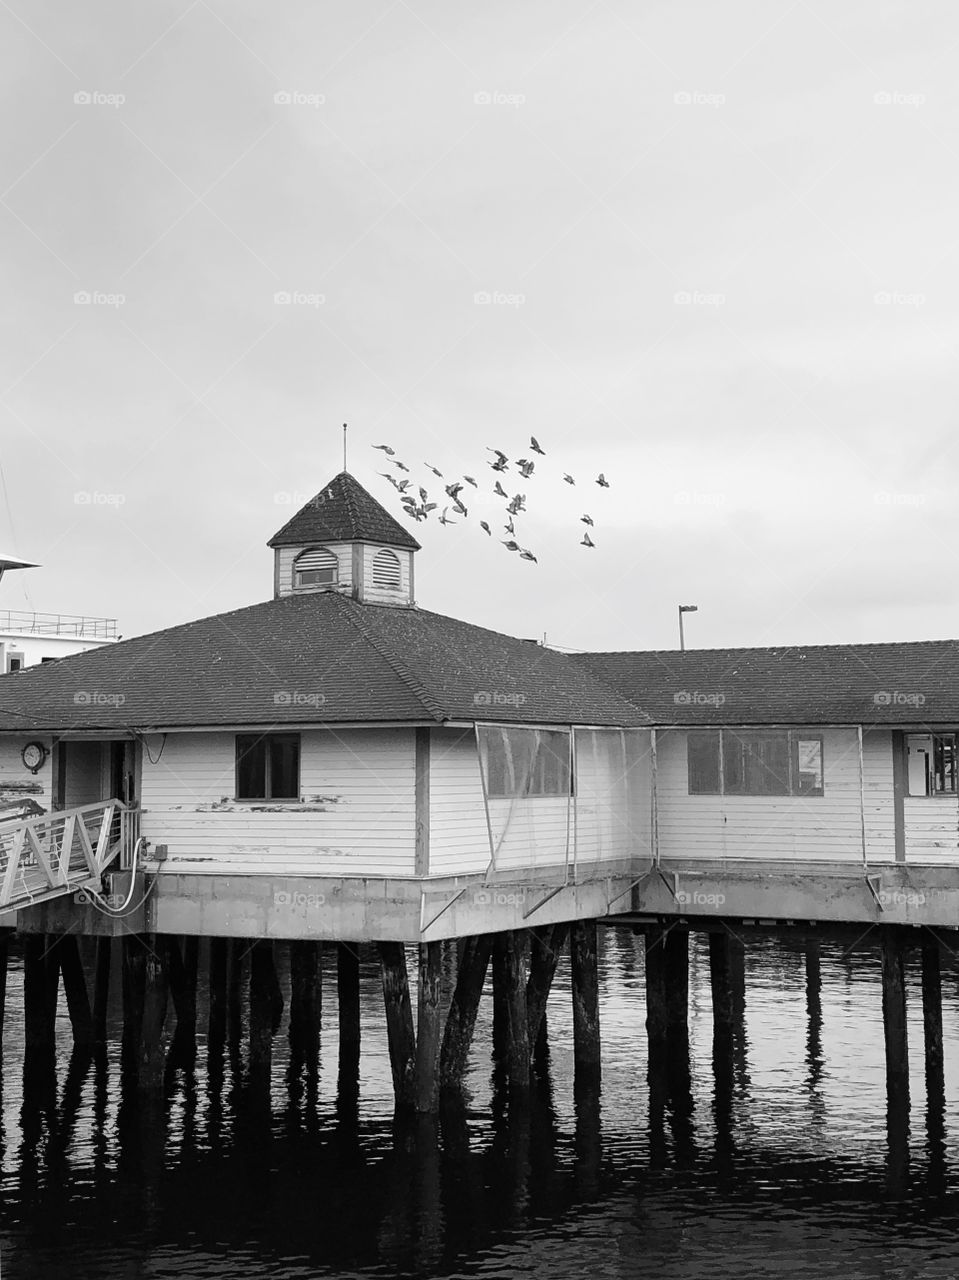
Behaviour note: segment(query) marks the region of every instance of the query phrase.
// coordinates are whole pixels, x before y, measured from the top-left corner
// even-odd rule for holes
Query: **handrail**
[[[139,831],[139,811],[116,799],[104,801],[18,820],[6,820],[0,824],[0,911],[28,905],[40,896],[47,898],[99,883],[105,869],[118,858],[122,869],[132,870]]]

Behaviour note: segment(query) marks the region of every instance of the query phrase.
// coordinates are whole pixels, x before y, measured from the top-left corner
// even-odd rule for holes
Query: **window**
[[[401,585],[401,567],[399,559],[393,551],[383,549],[375,554],[372,563],[372,580],[374,588],[399,589]]]
[[[338,578],[338,561],[336,556],[326,548],[313,548],[301,552],[295,559],[293,564],[294,584],[295,588],[329,585],[336,585]]]
[[[271,734],[263,735],[249,734],[236,737],[236,799],[299,799],[299,734]]]
[[[693,795],[717,794],[759,796],[821,796],[823,792],[823,746],[821,736],[797,731],[737,731],[726,729],[687,732],[688,794]]]
[[[721,794],[719,735],[718,731],[693,731],[687,734],[688,764],[688,794]]]
[[[11,652],[7,658],[6,668],[8,673],[20,671],[24,668],[24,654]]]
[[[55,657],[41,657],[41,665],[53,662],[57,660]]]
[[[908,793],[913,796],[954,794],[957,790],[956,734],[906,734]]]
[[[481,750],[486,772],[487,792],[490,797],[569,796],[572,792],[570,761],[570,736],[565,731],[504,728],[496,726],[481,726]]]

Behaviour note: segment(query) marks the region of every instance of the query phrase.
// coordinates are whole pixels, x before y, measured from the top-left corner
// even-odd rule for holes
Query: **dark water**
[[[484,999],[474,1047],[467,1109],[411,1125],[395,1125],[378,970],[371,951],[362,963],[363,1043],[358,1089],[338,1088],[335,965],[328,949],[324,972],[323,1044],[317,1077],[290,1074],[286,1016],[275,1037],[272,1097],[266,1107],[246,1087],[244,1041],[211,1053],[206,1039],[203,989],[195,1061],[174,1071],[166,1101],[149,1108],[123,1082],[118,1008],[111,1007],[112,1038],[107,1052],[91,1062],[70,1058],[70,1030],[60,999],[58,1076],[23,1081],[21,969],[11,961],[4,1044],[0,1277],[296,1277],[325,1276],[640,1277],[959,1277],[959,968],[948,952],[943,963],[946,1082],[945,1106],[925,1105],[918,961],[910,962],[911,1121],[908,1132],[888,1144],[878,951],[868,937],[854,950],[823,943],[820,999],[808,1006],[803,953],[798,945],[759,939],[748,944],[745,1035],[737,1037],[730,1065],[714,1070],[707,953],[698,941],[691,956],[688,1080],[681,1060],[671,1062],[672,1083],[665,1097],[647,1082],[642,940],[621,928],[601,934],[603,1077],[601,1096],[575,1096],[567,969],[561,965],[549,1004],[550,1062],[528,1116],[510,1121],[491,1075],[489,995]]]

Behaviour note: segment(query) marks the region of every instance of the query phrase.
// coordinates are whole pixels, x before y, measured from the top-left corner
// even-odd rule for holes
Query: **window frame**
[[[496,741],[504,747],[501,758],[495,761],[496,767],[494,775],[493,758],[490,749],[491,738],[486,739],[484,783],[488,800],[498,801],[505,800],[571,799],[575,794],[575,785],[572,734],[553,728],[493,725],[483,727],[499,729],[501,735]],[[559,762],[558,775],[563,773],[561,756],[547,748],[544,752],[542,741],[537,753],[536,768],[529,773],[526,787],[520,792],[516,786],[516,766],[508,733],[557,733],[568,740],[565,764],[565,789],[547,790],[543,789],[548,781],[549,762]],[[502,776],[504,790],[493,788],[494,777],[498,785]],[[505,789],[507,782],[512,784],[509,790]]]
[[[815,799],[824,797],[826,758],[823,731],[790,728],[785,730],[712,728],[686,729],[686,795],[698,795],[780,799]],[[693,789],[692,763],[690,749],[695,734],[701,751],[707,734],[715,736],[715,763],[716,789],[705,787]],[[751,745],[756,744],[784,744],[786,756],[785,790],[756,787],[754,779],[778,776],[767,764],[762,751],[751,751]],[[801,790],[799,762],[799,743],[816,742],[819,750],[820,786]],[[737,757],[739,762],[734,781],[730,776]]]
[[[339,574],[340,566],[339,557],[326,546],[320,544],[313,546],[305,547],[297,553],[292,562],[292,574],[294,590],[306,590],[318,587],[330,587],[339,585]],[[332,558],[333,563],[328,570],[316,569],[298,569],[297,565],[300,560],[316,552],[323,552]],[[314,574],[328,571],[332,573],[332,577],[327,580],[306,582],[301,581],[301,574],[307,573]]]
[[[235,761],[234,800],[239,803],[254,803],[266,801],[272,803],[298,804],[301,800],[302,781],[301,776],[301,734],[294,732],[273,732],[269,733],[235,733]],[[295,796],[276,796],[272,795],[273,781],[273,772],[272,745],[277,742],[295,743],[296,749],[295,773],[296,791]],[[249,743],[251,747],[263,746],[264,756],[264,795],[240,795],[240,769],[242,745],[243,741]]]

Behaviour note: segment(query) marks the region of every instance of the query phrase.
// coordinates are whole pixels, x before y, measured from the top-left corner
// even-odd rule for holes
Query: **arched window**
[[[294,587],[298,588],[336,584],[338,577],[338,561],[336,556],[326,548],[311,548],[300,553],[295,559],[293,565]]]
[[[401,585],[401,568],[399,559],[393,551],[383,549],[377,552],[372,561],[372,579],[374,587],[388,589],[399,589]]]

